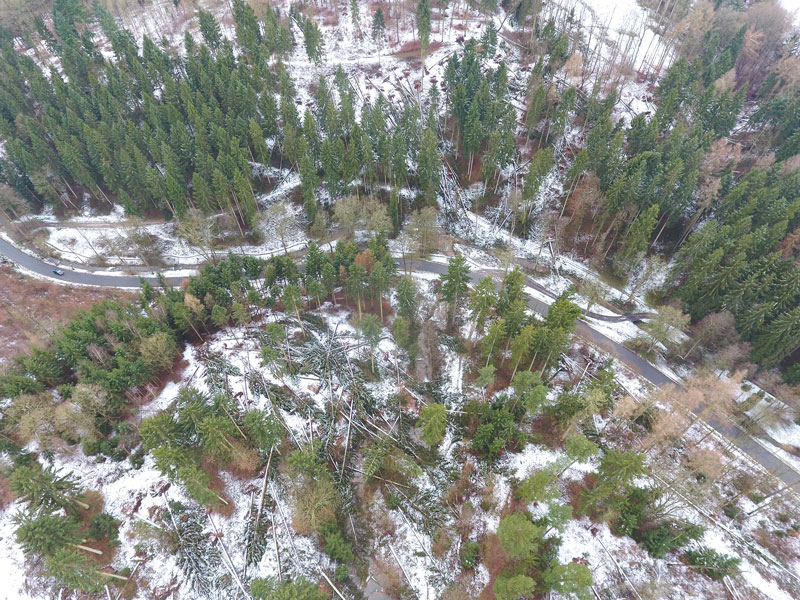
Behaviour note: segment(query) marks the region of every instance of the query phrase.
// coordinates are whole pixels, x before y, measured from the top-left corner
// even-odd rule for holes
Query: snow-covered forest
[[[797,598],[800,594],[800,264],[800,147],[798,38],[793,19],[777,1],[639,0],[313,2],[46,0],[0,6],[0,246],[23,251],[5,267],[16,277],[7,312],[13,316],[26,302],[26,277],[129,291],[140,276],[136,294],[98,300],[18,350],[16,340],[0,360],[0,547],[5,598],[514,599]]]

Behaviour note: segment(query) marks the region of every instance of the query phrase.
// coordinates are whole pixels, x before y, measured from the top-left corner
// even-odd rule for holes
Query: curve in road
[[[782,481],[786,485],[800,491],[800,472],[760,444],[735,423],[722,423],[714,419],[705,419],[706,423],[722,434],[734,445]],[[577,320],[575,334],[617,359],[635,373],[657,386],[661,387],[673,385],[680,390],[681,386],[652,364],[623,345],[594,329],[586,321]],[[441,274],[447,272],[447,265],[428,261],[410,260],[409,264],[413,270]],[[549,309],[549,305],[535,298],[529,298],[529,306],[540,315],[546,315]],[[479,270],[470,272],[471,279],[474,284],[487,275],[495,276],[498,272],[490,270]],[[540,285],[526,275],[526,285],[540,289]],[[598,315],[584,311],[585,316],[606,320],[607,315]],[[702,407],[696,407],[692,412],[701,417]],[[551,292],[547,294],[554,297]]]
[[[64,272],[63,276],[55,275],[53,271],[57,267],[46,262],[21,250],[13,244],[0,237],[0,253],[24,268],[35,273],[59,282],[102,287],[131,288],[140,288],[140,277],[131,275],[117,275],[86,271],[75,271],[68,268],[61,268]],[[171,285],[179,285],[186,277],[166,277],[167,282]],[[142,278],[151,283],[158,286],[158,278],[150,276]]]
[[[55,267],[38,258],[24,252],[4,239],[0,237],[0,253],[29,270],[54,280],[71,283],[104,287],[137,288],[141,285],[139,276],[116,275],[63,269],[64,276],[54,276],[53,271]],[[741,450],[777,477],[785,484],[796,489],[800,486],[800,473],[750,437],[739,425],[715,422],[709,419],[708,424],[716,429]],[[671,384],[681,387],[656,367],[624,346],[594,329],[583,320],[578,320],[575,333],[614,357],[638,374],[655,385],[660,387]],[[447,264],[414,259],[406,262],[415,270],[436,274],[447,272]],[[539,314],[546,315],[549,309],[548,304],[532,297],[529,301],[529,306]],[[488,270],[480,270],[469,273],[474,284],[487,275],[495,277],[498,273]],[[169,285],[179,285],[186,277],[169,277],[165,279]],[[541,285],[526,275],[526,284],[541,290]],[[609,321],[608,315],[587,314],[591,317]],[[156,277],[143,277],[151,283],[159,285]]]

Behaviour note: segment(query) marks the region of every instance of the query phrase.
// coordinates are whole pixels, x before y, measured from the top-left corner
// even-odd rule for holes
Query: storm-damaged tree
[[[64,509],[69,513],[74,513],[78,507],[89,511],[89,505],[78,499],[82,493],[81,489],[77,482],[71,477],[72,473],[61,474],[49,466],[42,468],[22,465],[13,470],[10,480],[10,487],[19,498],[29,503],[30,507],[34,509],[42,508],[51,510]]]
[[[437,446],[444,438],[447,422],[447,411],[445,407],[439,403],[431,402],[421,410],[419,422],[422,432],[421,439],[430,446]]]

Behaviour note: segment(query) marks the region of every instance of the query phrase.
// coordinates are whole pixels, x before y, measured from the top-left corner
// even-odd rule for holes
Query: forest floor
[[[723,587],[694,573],[676,569],[675,556],[667,560],[650,559],[629,537],[614,537],[604,524],[594,533],[587,518],[572,520],[564,534],[561,561],[585,560],[593,570],[602,598],[629,596],[630,579],[642,591],[655,581],[661,588],[650,597],[725,598]],[[776,578],[795,579],[800,570],[796,559],[797,537],[782,533],[797,518],[794,496],[753,517],[741,516],[738,522],[717,514],[704,539],[705,545],[745,556],[744,575],[736,581],[748,598],[789,599],[790,580],[780,588]],[[427,60],[431,72],[417,82],[406,65],[403,51],[379,59],[368,39],[355,43],[352,28],[346,16],[339,27],[324,27],[331,56],[325,69],[312,66],[299,47],[290,64],[305,102],[310,102],[309,90],[321,73],[331,74],[339,59],[359,90],[401,95],[418,84],[427,91],[442,74],[443,60],[456,46],[452,36],[481,32],[473,22],[459,19],[463,28],[448,32],[448,43]],[[0,351],[0,365],[38,342],[82,307],[121,292],[63,286],[26,276],[4,266],[0,268],[0,337],[5,343]],[[123,545],[116,557],[120,568],[136,561],[135,525],[163,506],[161,479],[150,458],[139,471],[125,464],[95,463],[79,451],[59,458],[59,465],[77,470],[86,485],[105,494],[109,512],[123,521]],[[445,588],[440,574],[458,572],[458,555],[455,550],[436,562],[428,555],[434,541],[400,509],[385,510],[381,490],[374,498],[375,523],[382,519],[392,532],[385,543],[373,548],[376,558],[403,565],[410,573],[402,573],[418,598],[439,597]],[[279,384],[273,373],[259,364],[257,332],[241,327],[215,336],[203,346],[187,346],[184,355],[186,365],[149,405],[141,407],[139,418],[170,407],[180,385],[206,386],[213,353],[246,375],[230,377],[235,387],[246,391],[250,369]],[[106,264],[131,264],[125,259],[136,258],[138,248],[123,229],[124,215],[114,213],[104,218],[77,214],[72,221],[56,227],[49,215],[42,215],[48,244],[57,247],[60,258],[89,265],[99,250]],[[521,477],[564,456],[534,442],[505,458],[496,477],[478,476],[476,489],[490,490],[487,510],[477,513],[472,522],[476,536],[494,533],[509,499],[510,475]],[[519,258],[538,259],[544,243],[520,240],[493,225],[490,220],[465,210],[463,216],[472,231],[469,240],[480,247],[503,239]],[[296,535],[281,521],[272,534],[276,548],[280,543],[285,555],[299,551],[297,572],[312,574],[326,559],[310,536]],[[240,480],[225,477],[229,493],[239,500],[234,515],[217,520],[233,548],[244,544],[245,499],[260,485],[260,477]],[[200,254],[176,237],[172,224],[137,223],[163,242],[162,255],[170,262],[202,261]],[[447,393],[460,394],[470,386],[462,360],[443,344],[436,349],[443,355],[444,367],[421,378],[442,381]],[[557,254],[548,261],[553,271],[541,282],[556,294],[569,287],[572,272],[589,279],[597,276],[576,258]],[[142,572],[152,585],[151,591],[181,575],[173,557],[156,550]],[[398,353],[392,342],[384,341],[376,355],[384,381],[369,386],[383,403],[394,390],[391,374],[398,365],[389,358]],[[349,344],[354,333],[348,313],[325,306],[321,316],[327,326],[322,333],[340,337]],[[314,406],[326,403],[321,381],[312,377],[290,382],[290,391]],[[296,411],[283,411],[283,420],[299,439],[317,425]],[[741,539],[761,537],[777,547],[767,560],[751,552]],[[640,334],[634,325],[627,323],[607,328],[620,342]],[[291,510],[282,488],[269,486],[280,518]],[[439,471],[431,468],[415,482],[424,491],[436,490]],[[478,590],[488,583],[489,572],[483,566],[470,575],[470,588]],[[283,252],[275,233],[266,229],[263,253]],[[258,568],[259,575],[275,575],[281,569],[268,553]],[[416,277],[428,304],[435,302],[430,277]],[[453,463],[458,442],[450,439],[443,445],[444,464]],[[1,554],[22,559],[19,547],[7,538]],[[13,510],[6,510],[0,519],[0,540],[4,537]],[[593,472],[597,464],[575,465],[574,478]],[[705,515],[683,506],[689,519],[705,523]],[[299,228],[288,241],[302,245],[306,236]],[[154,19],[144,19],[142,29],[161,29]],[[774,566],[773,555],[792,571],[787,575]],[[612,12],[597,19],[604,24],[624,11]],[[608,297],[624,297],[626,291],[607,289]],[[642,382],[631,374],[630,387],[638,387]],[[179,489],[172,489],[171,498],[184,499]],[[175,595],[188,599],[190,592],[186,588]],[[742,500],[745,510],[755,509],[755,504]],[[648,108],[641,99],[634,111]],[[724,444],[713,436],[706,443]],[[375,60],[384,62],[374,74]],[[247,254],[259,254],[254,248],[246,248]],[[354,350],[352,360],[364,360]],[[223,31],[229,33],[230,25],[223,22]],[[730,460],[741,462],[738,452]],[[599,362],[608,357],[593,355]],[[274,198],[262,198],[265,205]],[[637,302],[637,309],[648,309]]]
[[[0,366],[8,364],[13,356],[26,352],[32,347],[43,344],[52,331],[70,320],[79,309],[87,308],[97,301],[116,297],[131,298],[132,294],[111,289],[61,285],[24,274],[3,263],[0,267],[0,338],[3,342],[0,346]]]
[[[267,407],[267,399],[252,391],[252,377],[286,390],[296,400],[275,405],[293,440],[320,438],[327,431],[320,415],[331,397],[323,378],[311,373],[285,378],[260,360],[260,335],[266,322],[286,323],[291,340],[303,338],[293,318],[276,310],[257,315],[247,327],[230,327],[207,338],[203,344],[186,346],[172,378],[131,416],[134,422],[171,408],[182,385],[210,393],[220,385],[245,393],[239,400],[248,406]],[[799,538],[795,537],[796,505],[793,497],[785,497],[752,516],[745,514],[757,506],[747,498],[740,499],[743,510],[735,519],[714,512],[720,488],[685,482],[675,490],[681,516],[708,529],[699,544],[742,557],[742,574],[730,581],[745,598],[779,600],[794,598]],[[189,502],[179,485],[166,485],[149,454],[138,470],[126,462],[98,461],[76,448],[60,448],[55,457],[57,466],[74,472],[84,486],[104,496],[105,510],[121,521],[121,544],[112,561],[118,569],[135,564],[147,553],[136,578],[136,598],[153,598],[184,576],[175,556],[152,541],[144,542],[144,526],[161,517],[167,499]],[[602,600],[629,596],[634,586],[639,597],[708,599],[725,597],[725,586],[684,568],[676,552],[660,559],[652,558],[628,536],[615,536],[607,525],[581,517],[570,520],[563,533],[558,559],[565,563],[578,560],[589,566],[595,579],[595,591]],[[382,532],[365,554],[376,557],[368,570],[383,588],[404,580],[419,599],[440,598],[460,570],[458,544],[440,554],[434,550],[435,535],[424,523],[428,511],[408,499],[389,509],[386,497],[402,489],[388,484],[365,487],[355,478],[362,510],[355,513],[356,526]],[[503,456],[489,474],[478,470],[466,479],[475,514],[469,521],[469,539],[494,538],[500,520],[513,506],[512,483],[564,458],[564,452],[531,424],[524,425],[531,441]],[[292,507],[289,481],[278,475],[266,486],[275,523],[270,529],[268,549],[252,570],[257,576],[277,576],[281,567],[272,549],[279,546],[281,557],[293,556],[292,571],[316,579],[319,568],[331,566],[314,536],[291,528]],[[480,395],[472,380],[475,357],[457,354],[444,343],[444,313],[434,294],[434,275],[413,273],[423,299],[420,309],[439,343],[432,346],[434,370],[428,378],[455,411],[468,399]],[[310,336],[296,347],[300,355],[310,356],[330,338],[340,344],[357,370],[367,362],[353,324],[354,314],[343,305],[334,308],[328,301],[305,322]],[[398,415],[390,399],[404,389],[425,398],[430,389],[404,376],[411,366],[401,359],[404,382],[395,384],[398,350],[388,330],[374,353],[378,380],[363,380],[378,408],[374,423],[392,423]],[[230,513],[212,515],[228,549],[247,547],[245,525],[252,499],[263,483],[260,475],[237,476],[220,471],[219,478],[234,506]],[[449,482],[446,473],[460,471],[461,461],[474,462],[464,441],[450,432],[442,444],[436,459],[409,482],[434,505],[444,501]],[[11,518],[18,505],[14,503],[0,514],[0,553],[9,578],[7,590],[14,592],[24,586],[26,566],[21,550],[11,534]],[[597,471],[596,458],[569,466],[559,487],[562,502],[570,502],[570,490]],[[473,571],[463,573],[459,579],[474,598],[489,583],[491,562],[488,558]],[[658,451],[650,457],[659,475],[669,480],[680,479],[679,464]],[[706,437],[699,426],[687,431],[686,442],[711,450],[725,445],[717,436]],[[605,358],[578,342],[569,351],[571,362],[591,358],[596,366]],[[551,382],[550,402],[577,376],[563,370]],[[732,470],[754,468],[736,451],[725,458]],[[332,436],[342,440],[347,433],[344,415],[333,425]],[[628,389],[640,386],[637,376],[616,369]],[[371,600],[399,597],[392,589],[385,595],[365,584]],[[173,595],[181,599],[198,597],[184,584]],[[602,430],[618,426],[613,416],[595,423]],[[47,597],[30,589],[16,597],[38,598]],[[405,410],[412,416],[419,407],[415,398]],[[233,562],[241,572],[242,558],[234,551]],[[531,505],[530,511],[540,517],[544,508]],[[345,391],[336,383],[334,393],[337,397]],[[228,375],[219,380],[221,366]],[[450,515],[445,523],[455,526]]]

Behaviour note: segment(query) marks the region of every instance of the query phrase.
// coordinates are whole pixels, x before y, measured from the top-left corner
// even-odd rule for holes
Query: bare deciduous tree
[[[688,349],[682,358],[686,359],[698,347],[709,349],[717,349],[721,347],[738,341],[738,335],[733,314],[727,311],[717,313],[710,313],[691,327],[691,335],[693,339],[688,342]]]
[[[664,270],[665,264],[664,260],[659,255],[654,255],[646,258],[644,266],[631,280],[631,287],[626,301],[630,302],[636,294],[645,289],[653,280],[656,274]]]
[[[750,345],[746,342],[738,342],[729,345],[710,355],[705,364],[707,368],[716,371],[729,371],[734,369],[749,370],[754,366],[748,362],[750,354]]]
[[[425,255],[429,253],[437,247],[438,236],[437,219],[437,212],[435,208],[428,206],[412,213],[408,224],[406,228],[415,245],[415,250],[421,255]]]
[[[356,231],[362,228],[372,235],[381,231],[388,231],[392,229],[391,220],[385,206],[375,198],[370,196],[358,199],[355,195],[338,200],[334,208],[334,217],[339,226],[348,237],[352,237]]]
[[[189,208],[179,220],[176,230],[178,236],[184,239],[191,245],[197,248],[206,260],[213,261],[213,249],[214,231],[213,220],[196,208]]]
[[[605,288],[602,283],[592,277],[582,280],[578,286],[579,293],[585,297],[587,303],[586,310],[590,311],[593,306],[601,302],[605,299]]]
[[[648,322],[645,328],[651,339],[651,344],[648,351],[653,350],[658,343],[667,346],[675,344],[681,332],[685,330],[689,324],[690,317],[680,309],[672,306],[667,305],[660,308],[655,317]]]
[[[263,219],[264,224],[270,229],[274,230],[280,239],[284,252],[288,252],[286,242],[287,237],[297,228],[296,217],[288,207],[282,202],[276,202],[267,209],[264,214]]]

